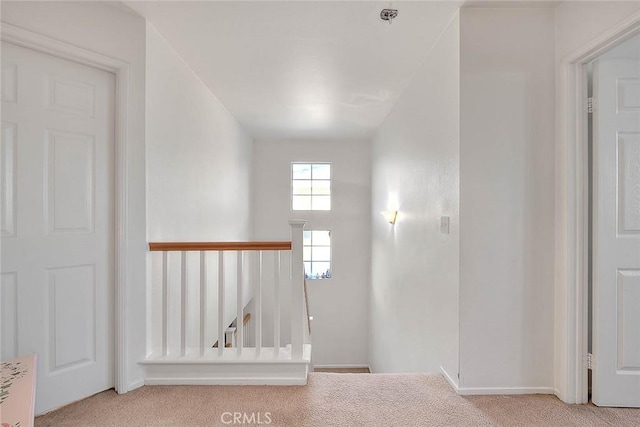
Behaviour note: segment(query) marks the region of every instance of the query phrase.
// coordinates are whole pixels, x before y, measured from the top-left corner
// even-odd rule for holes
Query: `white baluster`
[[[274,357],[278,357],[280,348],[280,270],[281,266],[280,261],[280,251],[275,251],[274,254]]]
[[[186,356],[187,325],[187,256],[186,252],[182,251],[181,256],[181,355]]]
[[[261,353],[262,343],[262,322],[261,324],[262,316],[262,286],[263,264],[263,251],[259,251],[259,264],[258,273],[257,288],[255,294],[255,335],[256,357],[259,358]]]
[[[219,250],[218,255],[218,352],[219,356],[222,356],[225,348],[225,338],[224,312],[225,287],[224,278],[224,252]]]
[[[236,325],[236,333],[237,353],[239,357],[242,352],[244,342],[243,339],[244,336],[243,331],[243,283],[243,251],[237,251],[237,303],[236,312],[237,316]]]
[[[205,349],[206,324],[207,292],[207,280],[206,251],[200,251],[200,356],[204,355]]]
[[[169,310],[168,303],[168,277],[167,273],[168,267],[168,259],[167,252],[163,250],[162,255],[162,335],[161,339],[162,355],[165,356],[168,354],[168,314]]]
[[[280,352],[280,251],[275,251],[273,254],[273,354],[276,358]]]
[[[248,347],[249,345],[249,339],[251,332],[251,321],[249,320],[245,326],[244,324],[244,338],[243,343],[244,347]]]

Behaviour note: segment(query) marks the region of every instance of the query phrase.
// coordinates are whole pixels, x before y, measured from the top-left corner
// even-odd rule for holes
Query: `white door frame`
[[[585,65],[618,44],[640,32],[640,12],[632,15],[573,53],[562,59],[559,65],[558,86],[558,108],[556,182],[556,260],[555,331],[556,395],[566,403],[588,403],[588,387],[586,358],[588,341],[588,226],[589,210],[588,199],[589,179],[588,170],[588,135],[586,105],[588,83]]]
[[[118,393],[125,393],[128,389],[126,371],[126,357],[127,353],[125,319],[126,295],[126,269],[127,179],[127,120],[129,64],[125,62],[97,53],[9,24],[2,22],[0,30],[1,40],[23,47],[113,73],[116,81],[115,106],[115,166],[114,183],[115,219],[114,230],[115,254],[114,261],[115,323],[114,327],[115,357],[115,388]]]

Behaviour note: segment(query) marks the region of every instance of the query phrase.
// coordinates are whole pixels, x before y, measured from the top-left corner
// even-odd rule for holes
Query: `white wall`
[[[252,140],[233,117],[151,24],[147,24],[147,116],[147,183],[148,241],[247,241],[250,236],[250,195]],[[192,253],[188,255],[189,283],[188,300],[189,327],[188,346],[198,346],[199,311],[189,307],[199,307],[199,253]],[[161,304],[159,262],[161,255],[157,253],[149,256],[149,310],[147,321],[149,325],[158,324]],[[170,344],[179,345],[180,292],[179,283],[179,253],[170,258],[172,273],[169,300],[176,315],[170,317]],[[209,272],[210,283],[209,314],[207,340],[211,346],[216,341],[217,321],[217,257],[210,253]],[[230,252],[226,257],[227,287],[226,310],[228,323],[235,318],[235,259]],[[150,327],[148,337],[149,350],[158,349],[161,331]]]
[[[431,49],[425,47],[426,59],[374,138],[372,160],[372,268],[370,361],[373,372],[439,372],[441,365],[455,381],[458,371],[459,195],[459,19],[457,13]],[[386,222],[379,212],[398,208],[398,218],[394,227]],[[440,216],[450,216],[450,234],[440,234]]]
[[[460,388],[543,387],[548,393],[553,385],[554,175],[554,78],[554,10],[550,8],[528,9],[508,9],[469,8],[461,10],[461,71],[460,226]]]
[[[130,387],[142,385],[142,372],[136,362],[145,355],[145,254],[146,250],[145,199],[145,21],[138,16],[104,3],[92,2],[12,2],[2,1],[2,21],[33,31],[76,46],[121,60],[129,64],[127,151],[127,202],[126,255],[127,259],[125,288],[127,293],[126,323],[123,328],[127,330],[128,344],[127,381]]]
[[[567,224],[568,207],[570,203],[567,193],[567,178],[573,166],[568,159],[569,147],[563,137],[565,131],[559,128],[556,146],[556,268],[555,305],[554,386],[561,398],[570,403],[575,403],[576,396],[580,396],[583,392],[574,390],[573,382],[574,372],[567,369],[570,352],[568,348],[567,321],[569,317],[567,306],[569,291],[567,259],[569,260],[567,236],[572,233]],[[556,9],[556,64],[557,82],[563,81],[560,64],[563,59],[582,48],[612,27],[640,11],[640,1],[600,1],[596,2],[580,1],[564,1]],[[562,124],[564,104],[564,93],[557,92],[557,123]],[[564,89],[558,86],[559,91]]]
[[[151,241],[210,241],[245,240],[249,238],[250,224],[250,181],[252,140],[234,118],[154,28],[148,23],[147,40],[147,172],[148,236]]]
[[[312,325],[313,361],[315,365],[368,365],[368,290],[370,261],[370,143],[366,141],[256,141],[254,147],[253,228],[255,240],[288,240],[290,235],[288,219],[301,218],[308,220],[306,229],[329,229],[332,233],[332,278],[328,280],[308,280],[308,288],[310,313],[314,318]],[[291,162],[332,162],[332,211],[290,211]],[[271,304],[265,300],[265,334],[270,337],[272,313]],[[283,322],[283,343],[290,335],[288,328],[291,324]],[[288,313],[282,313],[283,320],[287,319]],[[266,289],[265,298],[270,293]]]

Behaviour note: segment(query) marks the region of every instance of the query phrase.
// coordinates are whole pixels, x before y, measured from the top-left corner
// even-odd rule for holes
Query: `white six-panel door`
[[[30,353],[38,353],[36,412],[41,413],[114,386],[113,290],[114,240],[114,101],[115,77],[110,73],[2,42],[2,91],[1,232],[2,237],[1,270],[1,355],[3,359]]]
[[[594,63],[594,94],[595,98],[594,125],[594,164],[593,187],[594,191],[593,248],[594,312],[593,335],[593,402],[600,406],[621,406],[640,407],[640,61],[603,59]]]

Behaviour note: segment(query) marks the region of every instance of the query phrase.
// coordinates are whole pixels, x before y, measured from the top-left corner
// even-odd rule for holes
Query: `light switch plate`
[[[446,216],[442,216],[441,219],[440,228],[440,232],[443,234],[449,234],[450,230],[450,217]]]

